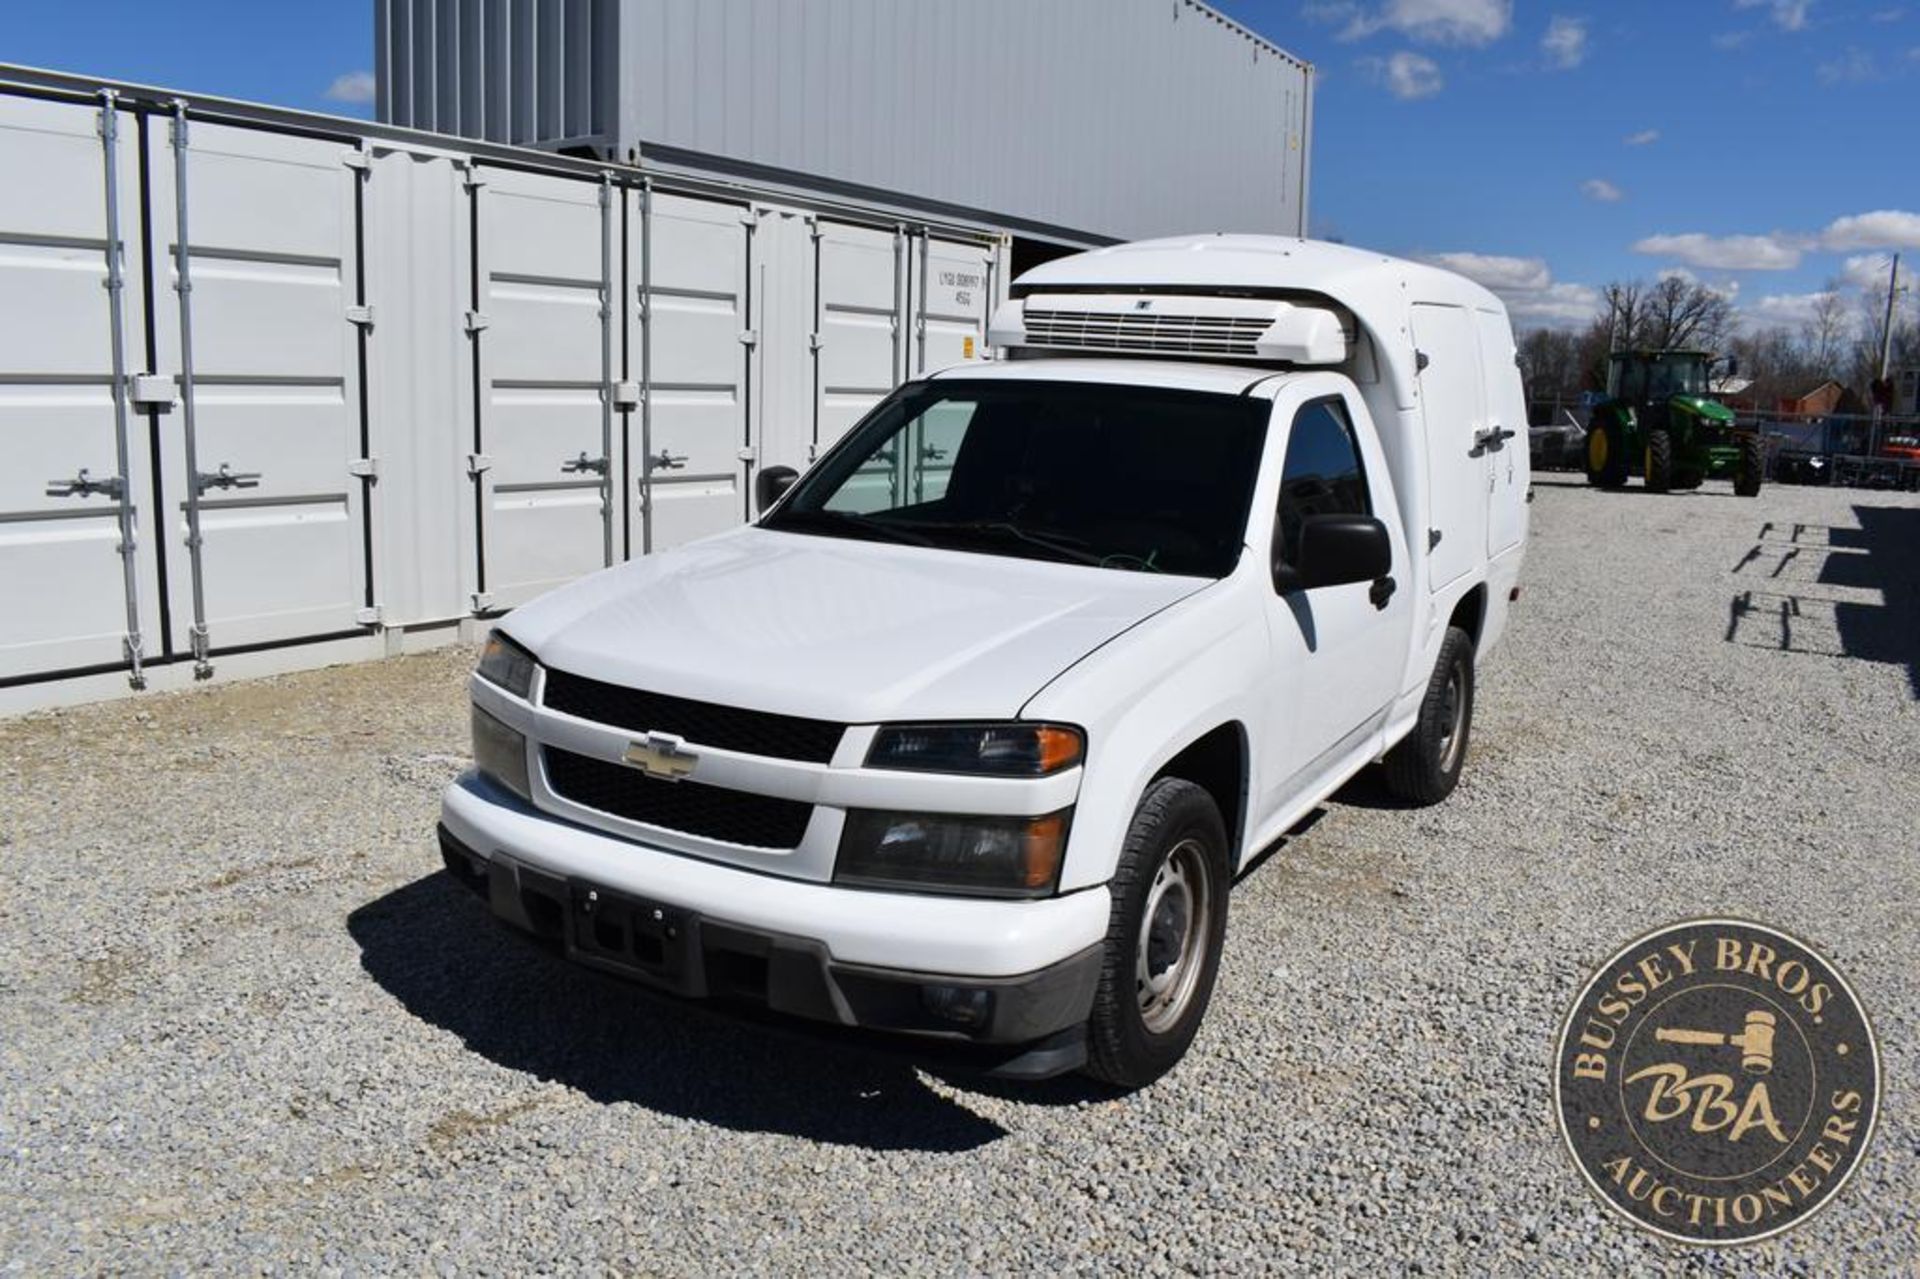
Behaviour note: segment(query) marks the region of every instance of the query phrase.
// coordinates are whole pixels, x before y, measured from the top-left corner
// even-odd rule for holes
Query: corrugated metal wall
[[[831,189],[860,188],[1075,236],[1132,238],[1206,230],[1300,233],[1306,228],[1312,68],[1193,0],[974,0],[966,5],[855,0],[376,0],[382,120],[550,148],[590,146],[613,158],[776,172]],[[478,80],[486,110],[469,109],[466,89]]]

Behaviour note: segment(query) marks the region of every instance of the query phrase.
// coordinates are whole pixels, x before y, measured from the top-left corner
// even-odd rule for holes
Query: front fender
[[[1030,700],[1021,717],[1083,724],[1087,731],[1087,758],[1061,879],[1062,892],[1104,883],[1112,877],[1127,829],[1146,786],[1167,762],[1197,739],[1225,723],[1241,723],[1247,744],[1245,778],[1256,777],[1259,743],[1254,702],[1271,652],[1264,620],[1238,574],[1122,634],[1057,677]],[[1242,844],[1253,803],[1241,803],[1241,829],[1228,832],[1236,848]]]

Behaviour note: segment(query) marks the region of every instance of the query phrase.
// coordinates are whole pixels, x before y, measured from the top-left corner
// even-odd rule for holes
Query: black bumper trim
[[[500,852],[483,858],[441,825],[438,832],[444,862],[454,878],[483,898],[498,920],[559,947],[574,962],[683,998],[713,1002],[739,1012],[764,1011],[818,1023],[988,1052],[992,1073],[1021,1078],[1042,1078],[1076,1069],[1085,1059],[1083,1030],[1100,977],[1101,948],[1097,945],[1030,974],[988,978],[838,963],[817,940],[738,925],[541,871]]]

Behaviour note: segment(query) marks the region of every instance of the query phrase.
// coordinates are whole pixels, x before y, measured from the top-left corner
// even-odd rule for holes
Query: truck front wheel
[[[1188,1049],[1210,1000],[1225,937],[1229,877],[1226,833],[1217,805],[1204,788],[1179,778],[1160,778],[1149,786],[1137,809],[1110,886],[1112,905],[1101,976],[1089,1021],[1087,1074],[1125,1088],[1145,1087],[1174,1066]]]
[[[1472,720],[1475,650],[1472,638],[1460,627],[1448,627],[1414,729],[1385,756],[1387,786],[1397,797],[1422,806],[1440,802],[1454,790],[1464,764]]]

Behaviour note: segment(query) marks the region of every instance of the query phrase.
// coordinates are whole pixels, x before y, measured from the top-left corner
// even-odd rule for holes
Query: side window
[[[1277,515],[1282,559],[1296,564],[1302,523],[1307,516],[1327,514],[1372,515],[1368,485],[1353,429],[1342,401],[1325,398],[1302,407],[1294,420],[1285,457]]]

